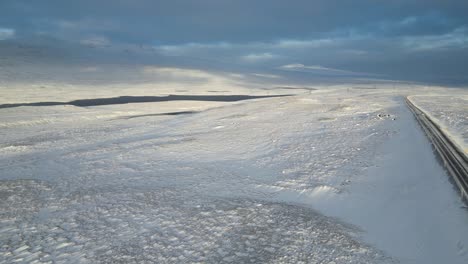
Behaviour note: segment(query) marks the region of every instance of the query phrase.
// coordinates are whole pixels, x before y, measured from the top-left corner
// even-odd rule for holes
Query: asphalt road
[[[456,146],[444,132],[437,123],[416,106],[407,98],[406,101],[410,109],[432,143],[434,148],[441,159],[445,167],[452,177],[459,190],[463,200],[468,203],[468,158],[464,152]]]

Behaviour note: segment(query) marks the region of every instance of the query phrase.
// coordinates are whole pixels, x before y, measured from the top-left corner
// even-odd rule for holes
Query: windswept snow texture
[[[397,91],[328,89],[295,96],[260,99],[231,103],[213,103],[212,107],[199,112],[185,115],[156,115],[158,106],[169,112],[193,110],[187,101],[181,104],[150,103],[89,107],[57,106],[4,108],[0,112],[0,263],[24,262],[89,263],[176,263],[195,262],[220,263],[468,263],[468,215],[442,168],[437,162],[426,139]]]
[[[454,141],[462,148],[467,156],[468,154],[468,95],[461,95],[453,96],[447,95],[443,96],[439,95],[425,96],[421,96],[411,96],[409,99],[441,126]]]

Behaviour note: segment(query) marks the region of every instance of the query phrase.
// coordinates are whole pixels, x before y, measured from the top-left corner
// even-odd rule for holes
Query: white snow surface
[[[120,263],[182,263],[189,262],[228,263],[468,263],[468,212],[404,101],[407,91],[399,89],[324,89],[286,97],[259,99],[233,103],[181,102],[147,103],[91,107],[53,106],[5,108],[0,110],[0,263]],[[18,84],[15,102],[33,102],[34,91],[27,86],[24,101]],[[199,113],[171,116],[154,114],[195,109]],[[90,87],[87,94],[71,93],[69,100],[93,96]],[[10,89],[1,103],[9,103],[14,93]],[[47,95],[66,100],[67,92],[61,88],[59,95]]]
[[[457,94],[456,96],[450,95],[424,95],[410,96],[410,100],[435,121],[445,132],[451,139],[455,143],[459,146],[460,149],[464,151],[465,155],[468,155],[468,92],[464,94]]]

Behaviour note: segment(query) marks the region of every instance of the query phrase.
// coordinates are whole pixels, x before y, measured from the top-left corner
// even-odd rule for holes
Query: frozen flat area
[[[410,96],[410,100],[440,125],[456,144],[460,146],[460,149],[463,149],[466,155],[468,155],[468,94],[464,95],[458,95],[454,96],[450,95],[428,95],[424,96],[420,95],[414,96]]]
[[[405,105],[403,92],[397,89],[337,89],[319,90],[287,97],[248,100],[234,103],[214,102],[169,102],[100,106],[83,108],[70,106],[0,108],[0,263],[24,262],[37,263],[54,261],[58,263],[182,263],[186,262],[233,263],[418,263],[468,263],[468,215],[446,173],[437,161],[428,141]],[[200,111],[192,114],[172,115],[156,115],[176,111]],[[16,102],[32,102],[32,91],[24,93],[27,99],[15,98]],[[56,98],[66,98],[64,89]],[[85,96],[75,92],[70,99]],[[12,100],[2,99],[2,105]]]

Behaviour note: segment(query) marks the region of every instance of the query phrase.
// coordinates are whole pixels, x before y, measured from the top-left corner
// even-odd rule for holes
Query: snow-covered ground
[[[353,263],[468,263],[468,214],[444,170],[437,161],[426,138],[405,105],[404,97],[409,91],[389,86],[373,89],[359,89],[344,86],[313,91],[305,89],[250,90],[231,80],[203,75],[203,78],[217,81],[185,87],[187,94],[251,94],[282,94],[294,92],[294,96],[249,100],[232,103],[184,101],[99,106],[93,107],[55,106],[0,108],[0,263],[23,262],[95,263],[138,262],[180,263],[184,262]],[[142,84],[138,86],[67,86],[47,84],[43,87],[3,83],[1,103],[66,100],[127,95],[157,95],[181,92],[181,84],[170,85],[161,91],[162,85]],[[205,73],[165,69],[166,73],[196,75]],[[190,114],[163,115],[181,111],[198,111]],[[161,75],[161,69],[150,69]],[[464,94],[463,89],[452,93]]]
[[[410,96],[410,100],[434,120],[462,150],[468,155],[468,94],[463,95],[426,95]]]

